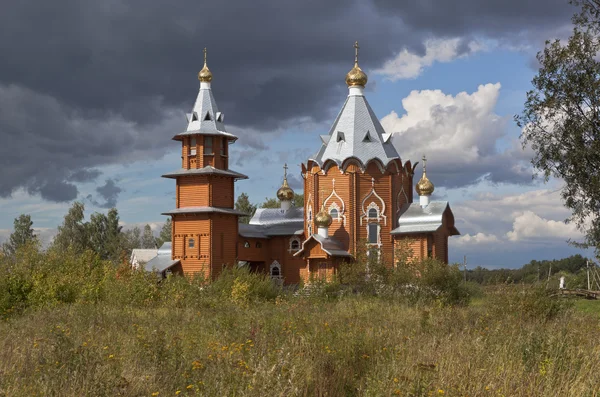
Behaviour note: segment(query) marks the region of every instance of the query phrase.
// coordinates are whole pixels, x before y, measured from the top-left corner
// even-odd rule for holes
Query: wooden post
[[[587,290],[589,291],[591,288],[590,284],[589,267],[589,260],[586,261],[587,280]]]

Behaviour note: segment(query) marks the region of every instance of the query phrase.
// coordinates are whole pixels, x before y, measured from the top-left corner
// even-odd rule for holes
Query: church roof
[[[386,133],[360,89],[358,93],[351,93],[347,98],[339,114],[333,124],[328,135],[321,137],[323,143],[319,151],[312,159],[322,166],[328,160],[333,160],[339,165],[348,158],[356,158],[365,166],[370,160],[379,159],[385,167],[391,160],[401,158],[390,141],[390,135]]]
[[[234,209],[217,207],[203,206],[199,206],[195,207],[185,207],[177,208],[167,212],[162,213],[162,215],[192,214],[199,213],[221,213],[235,215],[243,216],[247,216],[248,214]]]
[[[320,244],[322,249],[330,256],[336,256],[351,257],[352,255],[347,251],[343,249],[342,245],[338,241],[331,237],[324,237],[318,234],[312,234],[308,239],[303,242],[302,247],[299,251],[294,254],[295,257],[304,251],[305,244],[312,239],[316,241]]]
[[[211,166],[207,166],[197,169],[186,169],[182,168],[178,170],[162,175],[162,177],[169,178],[175,178],[179,176],[194,175],[206,175],[210,174],[235,177],[233,178],[238,179],[249,179],[246,175],[233,171],[229,170],[223,170],[215,168]]]
[[[279,208],[258,208],[249,223],[252,224],[262,225],[279,224],[289,222],[299,222],[303,224],[304,220],[304,207],[291,207],[287,210]]]
[[[287,210],[276,208],[258,208],[248,224],[239,224],[239,233],[242,237],[253,238],[268,238],[271,236],[281,236],[302,235],[304,228],[304,207],[291,207]]]
[[[426,207],[422,207],[418,202],[416,203],[405,204],[401,209],[401,214],[399,217],[399,226],[395,229],[391,231],[391,234],[405,234],[418,233],[435,232],[442,226],[444,212],[450,209],[448,201],[431,201]],[[450,226],[451,235],[459,235],[459,232],[452,223]]]
[[[263,225],[253,224],[239,224],[239,235],[246,238],[258,238],[267,239],[273,236],[282,236],[303,235],[303,222],[286,222],[288,223]]]
[[[224,115],[218,108],[210,87],[211,82],[202,82],[196,101],[193,108],[192,113],[187,114],[188,125],[185,131],[174,136],[173,139],[177,140],[181,140],[182,136],[197,134],[206,135],[214,135],[226,137],[233,141],[237,140],[236,136],[227,132],[224,123]]]

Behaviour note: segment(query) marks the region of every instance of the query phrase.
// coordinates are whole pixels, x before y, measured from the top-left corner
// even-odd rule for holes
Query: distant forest
[[[546,260],[540,261],[534,260],[517,269],[487,269],[479,266],[473,269],[467,271],[467,280],[485,285],[504,283],[523,283],[550,282],[551,286],[557,287],[559,278],[564,275],[566,282],[566,288],[587,288],[587,272],[586,268],[588,259],[578,254],[569,257],[557,260]],[[590,269],[590,284],[596,284],[594,276],[600,269],[589,259]],[[592,289],[597,289],[595,285],[591,285]]]

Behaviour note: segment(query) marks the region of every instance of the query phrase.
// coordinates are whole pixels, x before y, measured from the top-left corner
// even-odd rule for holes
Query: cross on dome
[[[212,80],[213,76],[210,70],[208,69],[207,64],[207,51],[206,46],[203,51],[204,55],[204,65],[200,72],[198,74],[198,79],[202,82],[206,82],[210,83]]]

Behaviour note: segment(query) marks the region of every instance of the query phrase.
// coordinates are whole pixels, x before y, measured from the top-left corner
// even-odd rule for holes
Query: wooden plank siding
[[[234,178],[209,175],[192,175],[190,176],[182,176],[177,178],[177,185],[176,194],[177,208],[199,206],[211,206],[223,208],[233,208],[234,204]]]

